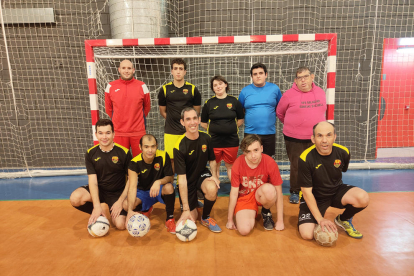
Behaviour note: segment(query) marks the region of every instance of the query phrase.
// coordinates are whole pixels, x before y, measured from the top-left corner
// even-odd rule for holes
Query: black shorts
[[[328,198],[321,200],[316,200],[318,208],[322,216],[324,216],[326,211],[330,206],[335,208],[342,209],[346,207],[342,205],[341,201],[346,192],[355,187],[355,186],[343,184],[338,187],[338,189],[334,195]],[[313,223],[317,224],[317,222],[307,205],[303,197],[301,197],[300,202],[300,208],[298,220],[298,226],[304,223]]]
[[[263,153],[269,155],[271,158],[275,153],[275,148],[276,136],[275,134],[271,134],[269,135],[257,135],[261,138],[263,147]],[[250,133],[245,133],[244,136],[245,137],[248,135],[252,134]]]
[[[116,201],[118,200],[121,195],[123,191],[123,190],[113,192],[107,191],[105,191],[101,189],[99,189],[99,198],[101,203],[105,203],[108,205],[110,213],[111,213],[111,208]],[[89,185],[85,185],[80,187],[83,188],[87,190],[90,194]],[[126,216],[127,214],[128,213],[124,210],[122,210],[120,214]]]
[[[200,177],[197,182],[189,183],[187,183],[188,201],[189,206],[190,210],[191,211],[198,207],[197,189],[198,191],[199,189],[202,193],[201,186],[202,184],[205,179],[211,177],[212,175],[209,169],[207,168],[206,167],[200,175]]]

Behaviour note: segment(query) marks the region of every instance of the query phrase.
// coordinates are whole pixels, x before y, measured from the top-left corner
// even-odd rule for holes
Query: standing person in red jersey
[[[132,63],[128,60],[123,60],[120,64],[118,70],[120,74],[120,79],[110,82],[107,86],[105,92],[105,108],[107,113],[114,123],[116,135],[114,141],[128,149],[131,148],[133,157],[141,153],[141,149],[139,147],[139,143],[142,136],[146,134],[145,123],[145,118],[147,117],[151,107],[150,104],[150,96],[149,91],[145,83],[134,78],[134,74],[135,70]]]

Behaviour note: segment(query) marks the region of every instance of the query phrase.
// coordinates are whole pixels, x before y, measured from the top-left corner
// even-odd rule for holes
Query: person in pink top
[[[283,95],[277,107],[276,114],[280,121],[284,124],[283,131],[286,149],[290,164],[290,203],[299,204],[299,199],[300,185],[297,181],[298,171],[298,160],[300,155],[304,150],[313,145],[311,139],[314,124],[325,121],[326,109],[326,96],[324,91],[313,83],[314,76],[308,67],[299,67],[296,72],[296,77],[291,89],[287,90]]]
[[[283,206],[282,181],[279,169],[277,164],[269,155],[263,154],[263,145],[260,137],[255,134],[245,136],[240,145],[243,154],[236,159],[232,168],[231,187],[229,200],[227,228],[237,230],[242,235],[247,235],[253,230],[255,223],[255,219],[258,212],[258,206],[263,206],[263,208],[269,209],[276,204],[277,210],[277,216],[276,227],[271,213],[262,213],[264,229],[269,230],[275,229],[280,231],[284,229],[283,214]],[[236,225],[234,222],[234,215],[236,220]]]
[[[150,93],[145,83],[134,78],[134,74],[135,70],[132,63],[128,60],[123,60],[120,64],[118,70],[120,74],[120,79],[110,82],[107,86],[105,92],[105,111],[112,120],[115,127],[115,135],[114,142],[119,144],[128,149],[132,149],[133,157],[141,153],[139,143],[142,136],[146,134],[145,119],[150,111]]]

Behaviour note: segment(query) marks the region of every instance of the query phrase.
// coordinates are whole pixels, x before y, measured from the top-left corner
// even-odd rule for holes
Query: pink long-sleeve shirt
[[[325,120],[327,107],[326,102],[326,96],[324,91],[313,83],[312,84],[312,89],[308,92],[304,92],[300,91],[294,82],[292,88],[286,91],[283,95],[277,107],[276,114],[277,116],[284,125],[283,130],[284,135],[301,140],[306,140],[311,139],[314,124]]]

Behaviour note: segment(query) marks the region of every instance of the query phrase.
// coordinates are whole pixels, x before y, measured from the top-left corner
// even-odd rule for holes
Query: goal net
[[[223,75],[230,84],[229,94],[238,97],[242,88],[251,83],[250,68],[255,62],[261,62],[268,67],[268,76],[267,81],[277,84],[283,92],[289,89],[293,83],[296,69],[302,66],[308,66],[315,75],[314,83],[326,91],[328,107],[327,118],[333,122],[335,83],[336,34],[316,34],[312,35],[285,35],[216,37],[119,40],[92,40],[86,41],[91,103],[92,125],[96,123],[97,117],[106,118],[104,99],[104,91],[107,83],[119,78],[118,67],[120,62],[125,59],[131,60],[136,70],[135,78],[144,81],[150,90],[151,102],[152,107],[146,122],[147,132],[155,135],[159,141],[159,146],[163,150],[164,119],[159,113],[157,96],[160,89],[164,84],[172,81],[170,62],[173,58],[183,58],[187,64],[187,71],[186,80],[197,86],[202,96],[202,106],[207,99],[214,95],[209,86],[210,80],[214,75]],[[279,164],[282,170],[288,169],[282,130],[282,125],[278,121],[277,126],[276,153],[273,157]],[[243,126],[238,133],[243,137]]]

